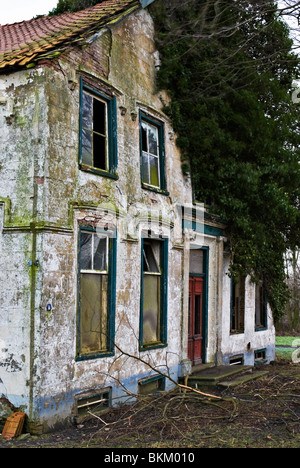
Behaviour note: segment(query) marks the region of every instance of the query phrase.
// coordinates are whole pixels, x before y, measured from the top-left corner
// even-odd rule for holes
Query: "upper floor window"
[[[165,160],[164,137],[164,127],[162,123],[152,119],[141,112],[140,113],[140,136],[141,158],[141,173],[142,183],[145,188],[166,192],[165,171]]]
[[[92,172],[111,177],[116,178],[117,156],[117,142],[116,119],[116,99],[107,96],[84,85],[81,80],[80,107],[80,165],[82,169]]]

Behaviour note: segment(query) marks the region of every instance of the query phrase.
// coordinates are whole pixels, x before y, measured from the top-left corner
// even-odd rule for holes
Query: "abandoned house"
[[[139,393],[171,389],[180,376],[203,363],[222,365],[241,363],[248,365],[273,360],[275,352],[275,333],[272,315],[264,299],[263,284],[252,284],[248,278],[242,278],[234,285],[227,273],[230,259],[226,247],[226,226],[206,212],[203,206],[194,204],[190,178],[182,173],[180,155],[169,119],[163,112],[163,103],[168,101],[167,93],[156,91],[155,80],[159,59],[154,40],[154,25],[148,6],[154,0],[107,0],[83,11],[39,18],[0,27],[0,328],[0,415],[6,404],[26,412],[30,431],[46,431],[80,416],[86,407],[102,402],[104,406],[126,403]]]

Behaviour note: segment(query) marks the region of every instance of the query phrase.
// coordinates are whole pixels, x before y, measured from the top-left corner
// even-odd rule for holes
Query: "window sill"
[[[80,163],[79,166],[79,168],[83,171],[98,175],[105,177],[112,178],[110,179],[118,180],[118,175],[101,169],[96,168]]]
[[[152,186],[146,184],[142,182],[142,188],[148,190],[164,195],[169,196],[170,194],[167,190]]]
[[[147,351],[153,349],[158,349],[167,347],[169,345],[166,343],[159,342],[155,342],[153,343],[152,343],[140,346],[140,351]]]
[[[75,361],[76,362],[91,360],[104,358],[113,356],[116,354],[112,351],[102,351],[104,352],[100,352],[88,355],[82,355],[76,356]]]

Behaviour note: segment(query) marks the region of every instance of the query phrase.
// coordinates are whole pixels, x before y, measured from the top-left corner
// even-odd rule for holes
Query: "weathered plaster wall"
[[[153,26],[151,18],[145,10],[141,10],[97,36],[83,49],[74,49],[52,68],[46,66],[37,70],[16,73],[5,78],[5,94],[9,88],[14,97],[17,119],[11,124],[4,122],[4,136],[1,142],[5,157],[0,185],[0,197],[11,199],[11,225],[24,224],[23,232],[5,232],[1,242],[5,244],[1,261],[5,274],[4,283],[12,282],[11,292],[6,291],[0,314],[1,335],[9,337],[13,355],[18,356],[19,370],[17,386],[6,370],[0,373],[3,384],[3,393],[9,396],[26,394],[25,409],[31,418],[50,428],[70,417],[76,394],[109,386],[113,386],[113,399],[124,395],[119,379],[133,392],[137,392],[138,380],[150,374],[149,367],[135,359],[120,355],[117,350],[114,357],[76,362],[78,253],[78,220],[99,213],[99,206],[104,204],[120,211],[120,216],[115,219],[117,230],[116,325],[115,339],[118,346],[128,353],[138,356],[141,266],[141,231],[148,229],[148,210],[152,210],[156,221],[161,216],[160,225],[155,221],[152,227],[158,234],[161,230],[169,238],[168,313],[168,347],[141,353],[143,359],[157,365],[166,365],[176,380],[181,359],[187,356],[182,351],[183,294],[182,283],[184,253],[181,235],[181,224],[176,225],[176,204],[191,203],[191,191],[189,181],[182,176],[180,157],[169,121],[162,112],[162,95],[155,95],[155,68],[157,60],[153,39]],[[112,89],[118,100],[118,181],[79,170],[78,162],[79,126],[79,75]],[[139,124],[137,115],[141,108],[165,123],[166,169],[168,196],[143,189],[140,179]],[[38,266],[28,266],[28,259],[39,260]],[[7,262],[12,262],[12,251],[16,253],[15,262],[8,269]],[[142,206],[145,213],[139,218],[137,214]],[[13,281],[17,273],[20,283]],[[10,320],[6,313],[11,310]],[[19,302],[13,298],[17,293]],[[15,172],[10,161],[14,161]]]
[[[254,365],[254,354],[256,350],[266,349],[266,358],[269,362],[275,359],[275,329],[271,311],[268,307],[267,329],[258,331],[255,331],[255,286],[247,277],[246,284],[245,321],[245,328],[244,333],[234,334],[230,334],[231,312],[231,280],[229,276],[229,256],[224,251],[224,238],[205,235],[201,235],[194,233],[192,241],[187,240],[187,249],[189,246],[190,242],[195,245],[208,248],[209,256],[208,294],[207,307],[207,320],[206,341],[206,361],[220,365],[228,365],[231,357],[238,355],[243,355],[245,365]],[[187,337],[188,333],[187,320],[185,320],[184,325],[183,336]]]
[[[117,352],[113,357],[76,362],[77,309],[78,305],[78,229],[81,219],[99,217],[108,208],[104,219],[114,223],[117,230],[116,327],[115,340],[120,349],[156,365],[166,366],[175,380],[180,369],[180,362],[187,357],[188,313],[189,239],[183,242],[181,221],[176,215],[177,205],[192,204],[190,181],[182,176],[180,156],[169,121],[162,111],[165,93],[155,94],[155,74],[158,58],[153,39],[153,23],[147,11],[140,10],[119,23],[93,36],[84,49],[74,48],[53,65],[0,77],[0,153],[0,233],[0,318],[0,398],[3,393],[14,405],[23,407],[31,419],[49,428],[71,417],[75,395],[109,386],[113,387],[114,404],[124,395],[119,379],[131,392],[137,392],[138,380],[150,374],[148,365]],[[78,164],[79,142],[79,76],[96,83],[117,97],[118,157],[118,179],[114,180],[80,170]],[[168,305],[168,347],[139,353],[138,348],[140,310],[141,254],[141,230],[148,230],[148,213],[151,209],[153,217],[151,227],[157,233],[162,233],[169,238]],[[228,266],[223,260],[222,240],[212,236],[199,237],[198,242],[209,249],[207,361],[213,362],[217,352],[223,353],[224,358],[245,349],[247,339],[256,349],[269,340],[273,344],[274,332],[271,321],[268,331],[253,333],[253,292],[250,286],[247,298],[248,314],[244,336],[230,336],[230,284],[226,274]],[[143,189],[140,181],[139,108],[164,122],[165,130],[167,195]]]
[[[224,364],[228,364],[231,357],[236,355],[243,354],[245,365],[254,365],[254,351],[262,349],[266,349],[266,357],[269,362],[275,360],[275,329],[272,314],[270,308],[268,308],[267,326],[266,330],[255,331],[255,285],[251,282],[249,276],[246,280],[245,303],[245,326],[244,333],[230,334],[231,306],[230,307],[231,295],[231,281],[228,275],[229,259],[226,255],[224,259],[223,295],[222,330],[222,351]]]
[[[36,321],[35,302],[41,288],[41,279],[37,269],[33,264],[40,252],[39,243],[33,234],[37,222],[43,219],[43,199],[40,187],[40,182],[43,172],[47,127],[45,123],[45,107],[43,70],[32,70],[1,76],[0,85],[0,127],[1,131],[0,146],[0,195],[1,217],[0,270],[0,398],[2,394],[15,406],[31,411],[29,402],[34,380],[34,347]]]

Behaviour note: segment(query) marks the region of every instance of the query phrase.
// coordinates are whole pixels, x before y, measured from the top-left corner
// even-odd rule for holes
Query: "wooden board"
[[[2,437],[5,438],[11,438],[18,437],[22,432],[26,414],[20,412],[16,412],[11,415],[11,416],[7,418],[4,428],[2,432]]]

